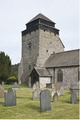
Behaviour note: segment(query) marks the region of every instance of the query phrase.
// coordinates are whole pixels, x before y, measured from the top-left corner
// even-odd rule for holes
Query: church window
[[[63,82],[63,73],[61,69],[59,69],[57,73],[57,82]]]

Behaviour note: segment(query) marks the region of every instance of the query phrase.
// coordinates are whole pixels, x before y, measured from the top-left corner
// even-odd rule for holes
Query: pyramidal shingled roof
[[[31,22],[40,18],[50,22],[53,22],[54,24],[54,22],[42,14],[40,12],[39,14],[29,21],[27,24]]]

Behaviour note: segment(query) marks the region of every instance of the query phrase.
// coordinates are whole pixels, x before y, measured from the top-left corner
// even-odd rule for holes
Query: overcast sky
[[[21,46],[22,46],[21,42],[22,38],[21,35],[21,31],[25,30],[26,27],[25,24],[38,14],[41,13],[50,19],[54,22],[56,23],[55,27],[60,30],[59,34],[62,41],[65,47],[65,50],[68,50],[79,49],[79,0],[0,0],[0,51],[4,51],[6,55],[10,56],[10,58],[12,62],[12,64],[16,64],[20,62],[21,58]]]

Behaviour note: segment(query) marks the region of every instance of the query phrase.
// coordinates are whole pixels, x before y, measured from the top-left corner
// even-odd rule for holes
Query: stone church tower
[[[19,65],[18,72],[18,79],[19,83],[28,83],[29,77],[30,74],[34,66],[39,66],[40,68],[45,61],[50,55],[51,54],[64,51],[64,46],[62,42],[59,37],[59,30],[55,28],[55,23],[48,18],[42,14],[39,14],[31,20],[26,24],[26,30],[22,31],[22,56],[21,61]]]

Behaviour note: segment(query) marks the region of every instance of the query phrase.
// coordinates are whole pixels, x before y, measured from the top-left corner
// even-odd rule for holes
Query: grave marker
[[[7,93],[4,93],[5,101],[5,106],[15,106],[16,104],[16,92],[17,91],[13,92],[12,88],[9,88]]]
[[[17,82],[14,83],[14,88],[17,88]]]
[[[41,92],[39,88],[38,88],[34,91],[33,92],[33,100],[36,99],[40,99],[40,92]]]
[[[76,94],[74,91],[75,90],[72,90],[71,95],[71,102],[72,104],[76,104],[77,103],[77,99]]]
[[[49,90],[43,90],[45,91],[41,91],[40,96],[40,104],[41,112],[49,110],[51,110],[51,105],[50,94]]]
[[[53,102],[58,102],[58,94],[56,92],[53,97]]]
[[[33,89],[36,89],[36,84],[33,84]]]
[[[56,85],[56,90],[60,90],[60,84],[58,82]]]
[[[0,86],[0,98],[3,98],[4,96],[4,88],[3,90],[1,83]]]

